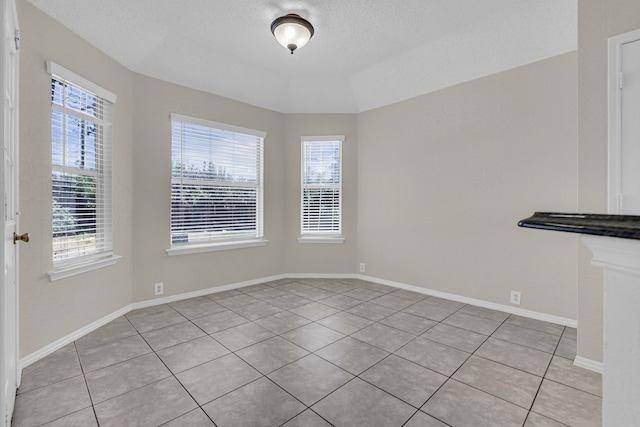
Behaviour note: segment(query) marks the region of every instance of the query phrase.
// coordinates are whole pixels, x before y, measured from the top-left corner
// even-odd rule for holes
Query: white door
[[[3,65],[0,72],[4,97],[2,109],[3,125],[2,129],[4,154],[0,175],[3,190],[0,194],[0,206],[4,207],[0,229],[4,242],[0,247],[0,256],[4,265],[4,274],[0,275],[0,376],[1,381],[0,398],[0,425],[5,427],[10,425],[15,399],[15,393],[19,382],[18,373],[18,279],[17,270],[18,258],[14,235],[17,231],[18,216],[18,68],[19,64],[18,51],[19,36],[15,0],[2,0],[3,26],[4,39],[2,45]]]
[[[609,67],[610,81],[610,105],[609,112],[610,116],[609,189],[609,212],[619,214],[640,215],[640,31],[634,31],[610,39],[610,63]]]

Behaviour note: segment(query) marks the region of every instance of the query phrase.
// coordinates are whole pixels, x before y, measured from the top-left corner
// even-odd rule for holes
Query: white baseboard
[[[358,274],[321,274],[299,273],[290,273],[260,278],[181,294],[132,303],[50,344],[19,360],[20,371],[30,365],[46,356],[132,310],[154,306],[245,287],[281,279],[298,279],[313,278],[336,279],[359,279],[429,295],[518,315],[571,327],[577,327],[576,320],[546,314],[452,294],[428,289],[420,287]],[[602,372],[602,364],[582,358],[577,357],[574,364],[598,372]]]
[[[357,278],[358,274],[318,274],[296,273],[289,273],[282,276],[288,279],[306,279],[310,278],[325,279],[353,279]]]
[[[132,303],[67,335],[19,360],[19,374],[25,368],[48,355],[119,317],[135,309],[144,308],[168,303],[210,294],[244,287],[280,279],[286,278],[286,275],[277,275],[221,286],[155,299]]]
[[[19,360],[20,371],[37,361],[63,347],[106,324],[127,313],[132,309],[132,305],[128,305],[73,332],[34,352]]]
[[[245,287],[281,279],[287,278],[286,275],[277,275],[256,279],[215,287],[170,296],[132,303],[132,309],[139,309],[164,304],[211,294]]]
[[[210,288],[200,290],[186,293],[138,302],[132,304],[132,309],[144,308],[202,296],[220,292],[237,289],[263,283],[284,279],[306,279],[310,278],[327,279],[348,279],[357,278],[355,274],[317,274],[295,273],[284,274],[265,277],[242,282]]]
[[[426,295],[433,296],[482,307],[518,315],[574,328],[577,328],[577,320],[567,318],[514,307],[486,301],[443,292],[383,279],[362,275],[356,275],[359,279],[421,293]]]
[[[588,370],[602,374],[604,370],[604,366],[602,362],[598,362],[593,360],[584,358],[577,355],[574,361],[574,365]]]

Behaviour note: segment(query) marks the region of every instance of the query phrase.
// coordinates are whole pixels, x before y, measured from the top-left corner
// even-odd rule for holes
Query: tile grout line
[[[553,353],[548,363],[541,381],[537,389],[533,400],[532,401],[531,406],[528,413],[526,418],[525,419],[525,424],[531,413],[539,394],[550,367],[553,360],[554,355],[559,345],[559,339],[557,343]],[[554,418],[546,417],[552,419]],[[564,334],[564,330],[563,328],[563,332]]]
[[[267,376],[269,374],[264,374],[260,371],[257,368],[237,354],[237,352],[244,349],[258,344],[275,337],[280,337],[278,334],[274,334],[274,336],[266,338],[265,339],[251,344],[247,346],[241,348],[235,351],[233,351],[222,343],[216,340],[210,334],[206,334],[213,339],[230,352],[226,355],[231,354],[237,357],[253,369],[257,371],[261,376],[258,378],[229,391],[226,393],[217,397],[211,401],[201,405],[196,401],[196,403],[203,412],[210,418],[208,414],[204,411],[203,406],[214,401],[234,392],[237,390],[264,378],[266,379],[289,395],[297,401],[301,403],[305,408],[304,410],[299,413],[295,414],[296,415],[290,419],[292,419],[296,417],[308,409],[311,409],[311,407],[302,402],[286,390],[272,380]],[[311,354],[315,354],[313,352],[309,352],[308,354],[297,359],[277,369],[280,369],[293,363]],[[242,317],[245,317],[238,313],[232,309],[224,306],[221,306],[229,310]],[[253,323],[258,326],[263,327],[256,324],[254,320],[259,320],[260,318],[253,320],[247,319],[249,323]],[[282,313],[283,312],[289,312],[291,313],[290,309],[283,309]],[[187,392],[195,402],[195,398],[185,389]],[[184,385],[176,378],[176,379],[181,385],[184,389]],[[237,325],[226,329],[230,329],[237,326],[241,326],[242,325]],[[310,323],[316,323],[312,320],[308,319],[306,320],[310,320]],[[170,370],[174,376],[175,378],[175,374]],[[207,333],[200,328],[205,334]],[[243,305],[249,305],[253,303],[251,303]],[[245,293],[246,296],[250,293]],[[294,342],[292,344],[297,346]],[[209,363],[209,361],[202,364]],[[190,322],[193,319],[189,319]],[[303,325],[299,327],[307,326]],[[269,317],[268,315],[264,317]],[[219,357],[224,357],[223,355]],[[288,419],[285,423],[289,421]],[[283,339],[287,338],[282,337]],[[294,328],[294,330],[298,328]],[[273,333],[272,331],[269,332]],[[216,332],[222,332],[218,331]],[[278,313],[273,313],[276,314]],[[297,313],[292,313],[295,314]],[[317,319],[320,320],[322,319]],[[217,359],[212,359],[215,360]],[[168,365],[167,368],[168,370]],[[191,369],[194,367],[190,368]]]
[[[375,385],[368,382],[360,377],[360,375],[378,364],[385,360],[393,354],[395,354],[395,352],[389,352],[389,354],[379,361],[375,363],[375,364],[368,368],[360,374],[355,376],[354,377],[354,378],[358,378],[364,381],[380,390],[385,392],[391,395],[409,405],[415,408],[415,406],[414,406],[392,394],[382,389],[381,389]],[[452,379],[453,375],[467,362],[471,356],[475,354],[475,350],[474,353],[470,353],[469,357],[458,367],[458,369],[447,378],[447,381],[440,386],[431,396],[427,401],[434,395],[435,395],[440,388],[450,379]],[[427,331],[430,329],[431,329],[439,324],[444,324],[446,325],[455,327],[455,326],[444,323],[443,322],[449,317],[460,311],[464,306],[454,312],[453,313],[434,325],[430,328]],[[221,343],[220,344],[222,345],[233,354],[240,358],[242,360],[254,369],[256,369],[255,367],[250,364],[250,363],[243,359],[233,351],[232,351]],[[317,321],[321,320],[327,317],[337,314],[341,312],[345,312],[345,310],[343,310],[333,314],[317,319],[318,320],[312,320],[307,318],[307,320],[310,320],[310,323],[317,323]],[[372,325],[366,326],[348,335],[345,335],[345,337],[350,337],[354,334],[361,330],[380,322],[381,321],[376,321],[378,322],[374,322]],[[249,345],[237,350],[238,351],[242,350],[242,349],[250,347],[250,346],[258,344],[274,337],[270,337],[269,338],[265,338],[265,340],[259,341],[255,343]],[[422,337],[422,335],[415,336],[414,334],[414,338],[410,341],[404,345],[399,348],[394,351],[397,351],[401,349],[401,348],[407,345],[419,337]],[[277,369],[280,369],[285,366],[287,366],[293,363],[294,363],[302,358],[308,356],[306,355],[299,358]],[[321,348],[309,353],[309,354],[313,354],[315,355],[315,351],[319,351],[319,350],[332,344],[334,343],[330,343],[331,344],[327,344],[327,346],[321,347]],[[265,377],[270,380],[272,383],[273,381],[269,378],[267,376],[267,374],[262,374],[262,372],[258,371],[263,376],[260,378]],[[505,324],[505,323],[509,318],[510,316],[504,319],[500,325]],[[243,387],[256,381],[257,381],[257,379],[255,380],[250,382],[240,387],[239,388]],[[491,336],[491,335],[487,336],[486,335],[486,339],[483,342],[483,343],[487,341]],[[344,369],[336,365],[329,361],[327,361],[335,366],[340,369]],[[254,323],[255,323],[255,320],[259,320],[260,318],[253,320],[249,320],[249,322]],[[391,315],[398,313],[404,309],[399,309],[401,310],[395,310],[397,311]],[[409,360],[403,358],[403,360],[406,360],[411,363],[415,364],[416,363]],[[502,400],[505,400],[497,396],[495,396],[489,393],[487,393],[491,395]],[[238,388],[237,388],[225,394],[225,395],[230,393],[238,389]],[[481,390],[476,388],[477,391],[478,390],[485,393],[485,391]],[[414,305],[413,303],[412,305],[405,307],[408,308]],[[284,311],[291,312],[290,310],[282,310]],[[416,412],[420,411],[420,408],[418,408]],[[193,321],[191,320],[193,319],[188,319],[189,322]],[[305,325],[298,327],[300,328],[307,325]],[[402,356],[395,355],[398,357],[401,357],[402,359]],[[218,398],[214,399],[215,400],[223,396],[219,396]],[[386,317],[381,319],[379,320],[384,320]],[[155,354],[156,352],[157,354],[156,350],[153,350]],[[469,331],[471,332],[478,333],[474,331],[473,331]],[[279,335],[275,335],[274,338],[276,336],[280,336],[281,334]],[[372,344],[365,343],[365,344],[370,345]],[[482,344],[481,344],[477,347],[479,348]],[[388,350],[381,349],[381,350],[386,351]],[[513,402],[506,401],[506,402],[511,403]],[[236,314],[240,315],[241,316],[240,314],[236,312]],[[499,326],[495,329],[497,330],[499,327]],[[298,315],[297,313],[293,313],[294,314]],[[172,326],[173,325],[169,325],[168,327]],[[299,329],[297,328],[296,328],[292,330]],[[342,338],[337,341],[344,339]],[[291,344],[298,345],[294,343],[293,343]],[[336,391],[340,388],[337,389],[333,391]],[[203,332],[206,334],[206,333],[204,330]],[[321,357],[317,355],[316,355],[317,357]],[[428,368],[423,367],[423,368],[428,369]],[[279,388],[283,388],[279,386],[278,384]],[[292,397],[294,397],[295,398],[296,397],[292,395]],[[490,320],[494,320],[492,319],[487,319]],[[212,338],[215,340],[215,338],[211,337]],[[421,366],[422,367],[421,365],[417,365],[417,366]],[[474,388],[476,387],[471,386],[473,388]],[[475,315],[469,314],[473,316]],[[182,322],[180,323],[184,323],[186,322]],[[163,328],[159,328],[157,329],[161,329]],[[285,339],[287,338],[281,337]],[[452,347],[450,348],[454,348],[456,347]],[[211,360],[215,360],[217,359],[213,359]],[[205,362],[203,363],[207,363],[209,362]],[[174,376],[176,375],[172,373]],[[342,385],[346,385],[346,383]],[[283,389],[285,392],[287,391]],[[194,326],[198,327],[197,325]],[[286,392],[289,394],[291,393]],[[423,405],[420,406],[424,406],[424,403]],[[310,407],[306,407],[309,408],[310,410]],[[387,316],[388,317],[392,315]],[[336,342],[338,341],[333,342],[335,343]],[[350,379],[349,383],[351,381]],[[330,392],[329,396],[331,394]],[[248,305],[250,304],[245,304]],[[229,310],[232,311],[234,310]],[[267,317],[269,316],[264,316]],[[480,316],[475,316],[478,317]],[[396,329],[398,328],[393,328]],[[199,338],[194,338],[197,339]],[[356,339],[358,338],[353,338]],[[224,356],[219,356],[222,357]],[[322,359],[325,360],[327,359]],[[495,362],[498,363],[500,362]],[[507,366],[509,365],[504,365]],[[273,384],[275,384],[277,385],[276,383]],[[325,396],[326,397],[329,395]]]
[[[541,378],[540,384],[532,401],[531,406],[529,409],[523,407],[493,394],[483,390],[477,388],[472,385],[461,382],[465,385],[487,394],[511,404],[521,408],[527,410],[527,414],[524,421],[526,423],[527,418],[528,418],[540,388],[541,388],[542,382],[546,379],[546,375],[549,367],[552,361],[560,341],[562,334],[559,336],[552,334],[547,333],[543,331],[527,328],[528,329],[554,336],[558,337],[558,341],[555,346],[554,353],[549,353],[542,351],[543,353],[550,354],[551,356],[549,363],[545,372],[543,376],[537,378]],[[511,367],[511,366],[503,364],[504,363],[494,361],[475,354],[478,349],[483,345],[481,344],[470,355],[456,370],[439,388],[438,390],[444,386],[449,380],[460,382],[453,378],[456,372],[473,356],[479,357],[483,359],[488,360],[492,362],[497,363],[503,366],[513,369],[532,375],[537,376],[526,371],[522,371],[521,369]],[[510,324],[506,322],[514,315],[512,314],[505,318],[497,328],[483,341],[483,344],[488,341],[488,339],[493,337],[493,335],[501,326],[505,324]],[[427,402],[438,392],[436,390],[430,397]],[[437,324],[443,323],[446,318],[441,321]],[[504,341],[499,338],[493,338],[498,340]],[[509,341],[505,341],[513,344],[516,344]],[[516,326],[523,327],[518,325],[512,325]],[[469,332],[475,332],[474,330]],[[494,319],[488,319],[491,320],[496,320]],[[475,317],[480,317],[479,315]],[[515,345],[520,345],[519,343]],[[524,346],[530,348],[532,347]],[[540,351],[542,350],[534,349]],[[553,381],[552,379],[548,381]],[[452,315],[454,314],[456,313],[452,313]],[[473,316],[473,314],[469,314]],[[449,325],[452,326],[454,325]],[[563,331],[564,333],[564,328]],[[575,389],[578,390],[580,389]]]
[[[447,378],[431,395],[423,404],[420,409],[420,410],[437,394],[439,390],[443,388],[445,384],[451,380],[456,381],[453,377],[455,374],[475,353],[491,336],[490,334],[483,342],[483,343],[478,346],[474,352],[469,354],[465,361],[461,363],[455,371],[449,376]],[[452,315],[460,311],[464,306],[458,310],[443,320],[443,321]],[[443,421],[435,417],[435,415],[429,414],[425,411],[422,411],[435,418],[439,420],[439,421]],[[508,318],[507,316],[500,325],[504,324]],[[441,320],[438,324],[442,324]],[[496,330],[500,327],[498,326]],[[479,390],[485,393],[487,393],[483,391]],[[434,325],[434,327],[436,326],[438,325]],[[468,385],[464,383],[463,384]],[[493,396],[496,397],[498,396]]]
[[[137,329],[126,315],[123,316],[127,322],[136,332],[150,349],[153,354],[158,358],[171,375],[143,386],[133,389],[114,397],[107,399],[107,401],[163,380],[172,376],[182,387],[196,404],[205,414],[210,419],[209,415],[204,411],[203,406],[236,391],[241,388],[265,378],[306,407],[300,412],[285,422],[285,423],[296,417],[308,409],[323,419],[325,419],[315,412],[311,407],[302,402],[267,376],[269,373],[264,374],[250,363],[237,354],[241,350],[264,342],[270,339],[277,337],[284,339],[288,342],[297,347],[304,349],[308,353],[271,371],[270,373],[290,365],[312,354],[317,357],[343,371],[347,372],[352,375],[352,373],[315,353],[349,337],[365,344],[381,350],[387,353],[384,357],[362,371],[351,379],[317,401],[312,406],[327,398],[351,382],[356,378],[393,397],[415,409],[416,407],[391,393],[367,381],[361,377],[364,373],[378,365],[393,355],[422,368],[443,375],[438,372],[396,354],[400,350],[413,342],[418,338],[431,340],[423,335],[440,324],[478,334],[478,332],[461,327],[444,323],[449,318],[461,312],[469,316],[495,321],[495,319],[461,311],[470,304],[464,304],[460,307],[439,321],[435,321],[427,317],[417,316],[435,323],[418,335],[393,326],[381,322],[386,319],[399,313],[404,313],[410,315],[415,315],[404,311],[423,302],[432,306],[445,308],[438,304],[431,304],[426,300],[433,299],[433,303],[438,301],[435,297],[427,296],[416,301],[411,299],[391,295],[399,290],[397,288],[388,292],[382,292],[375,289],[369,291],[378,292],[382,294],[366,300],[361,300],[345,294],[367,287],[366,282],[354,284],[350,282],[346,283],[342,281],[336,280],[339,283],[348,284],[350,288],[339,292],[308,284],[301,281],[292,280],[277,284],[262,284],[250,286],[247,288],[255,288],[250,291],[239,290],[240,294],[220,299],[232,298],[236,296],[246,295],[258,301],[238,305],[234,307],[228,307],[215,300],[207,298],[225,310],[220,312],[228,311],[247,320],[247,322],[240,325],[236,325],[217,331],[212,334],[207,333],[204,329],[196,324],[194,320],[209,316],[208,314],[196,317],[189,317],[183,314],[178,308],[174,308],[170,302],[166,304],[169,309],[166,312],[172,311],[185,318],[185,321],[167,325],[142,332]],[[182,383],[178,380],[177,375],[178,374],[226,356],[232,354],[260,374],[260,377],[236,388],[222,395],[203,405],[200,405]],[[158,354],[159,351],[187,343],[204,337],[208,337],[221,346],[229,353],[194,366],[177,373],[173,372],[162,358]],[[271,289],[277,289],[281,286],[283,286],[299,283],[313,288],[332,293],[332,295],[317,299],[313,299],[297,294],[293,291],[281,289],[281,292],[287,293],[284,296],[290,295],[309,300],[309,302],[289,308],[285,308],[274,304],[268,300],[250,294],[253,292],[258,292],[270,289],[264,288],[255,289],[259,286],[267,286]],[[302,328],[311,324],[315,324],[337,332],[344,336],[317,349],[310,351],[304,348],[282,336],[287,333]],[[172,345],[158,350],[154,349],[142,334],[167,328],[184,323],[189,322],[205,335]],[[358,339],[352,336],[359,332],[377,324],[406,333],[412,336],[410,340],[393,351],[389,351],[378,346]],[[217,333],[250,323],[264,329],[273,335],[255,342],[233,351],[221,342],[215,339],[212,335]],[[256,322],[261,319],[279,314],[282,313],[289,313],[306,319],[310,322],[279,334],[274,332],[269,329],[264,327]],[[322,320],[342,313],[344,313],[364,319],[369,322],[374,322],[369,325],[360,328],[348,334],[346,334],[330,327],[319,323]],[[413,418],[429,400],[433,398],[446,383],[450,380],[457,381],[453,377],[469,360],[474,355],[480,358],[529,374],[531,373],[479,356],[475,354],[495,333],[499,328],[505,324],[514,315],[508,315],[493,331],[490,335],[485,335],[485,338],[466,358],[446,379],[429,397],[409,418],[403,425]],[[265,303],[277,307],[283,311],[269,314],[252,320],[246,318],[240,313],[236,311],[241,307],[259,303]],[[338,311],[334,313],[323,316],[313,320],[292,311],[306,305],[317,303]],[[371,304],[393,312],[377,320],[373,320],[348,311],[353,308],[365,304]],[[528,418],[535,401],[548,372],[556,352],[567,329],[565,326],[555,345],[553,353],[542,353],[551,354],[551,358],[546,368],[533,400],[525,418],[525,423]],[[337,296],[343,296],[360,300],[357,304],[343,309],[322,303],[322,301]],[[372,301],[386,296],[390,296],[412,303],[400,309],[386,306]],[[84,367],[80,359],[79,351],[74,340],[74,351],[79,363],[89,398],[96,422],[98,422],[97,415],[95,411],[95,405],[89,389]],[[520,406],[485,391],[476,388],[465,383],[461,383],[501,400],[502,400],[518,407]],[[544,331],[515,324],[510,325],[554,336],[556,335]],[[99,346],[130,337],[128,336],[106,341],[106,342],[87,347],[85,348],[90,348]],[[102,369],[147,355],[143,354],[129,359],[99,368]],[[574,389],[580,391],[584,391],[577,388],[548,379],[551,381]],[[435,341],[434,342],[460,351],[464,351],[455,347]],[[141,316],[141,318],[163,313],[151,313]],[[523,345],[497,338],[494,339],[507,342],[516,345]],[[173,419],[174,420],[191,412],[191,410]],[[523,346],[539,351],[541,351],[533,347]],[[280,298],[275,297],[270,300]],[[38,388],[46,387],[50,384]]]

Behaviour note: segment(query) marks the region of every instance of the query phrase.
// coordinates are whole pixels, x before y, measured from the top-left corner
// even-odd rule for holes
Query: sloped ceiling
[[[365,111],[577,49],[577,0],[180,0],[27,0],[34,5],[125,66],[135,72],[285,113],[314,112],[351,113]],[[286,13],[297,13],[311,22],[317,31],[309,44],[292,55],[275,41],[270,31],[270,22]]]

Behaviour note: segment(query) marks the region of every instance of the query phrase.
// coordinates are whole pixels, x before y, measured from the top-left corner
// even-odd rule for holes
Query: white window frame
[[[170,226],[170,248],[166,249],[168,256],[182,255],[215,251],[245,248],[265,246],[268,242],[264,237],[264,140],[266,137],[266,132],[187,116],[173,113],[170,116],[172,129],[174,122],[178,122],[211,128],[218,130],[239,133],[254,136],[261,139],[260,148],[257,178],[258,183],[255,187],[257,190],[256,223],[256,237],[248,239],[210,241],[202,243],[172,243]],[[171,181],[172,185],[182,179],[172,177]],[[234,184],[229,186],[238,186]]]
[[[345,240],[343,235],[343,147],[345,137],[344,135],[328,135],[324,136],[301,136],[301,178],[300,201],[300,235],[298,238],[298,243],[342,244]],[[338,189],[339,193],[339,204],[340,208],[339,219],[339,226],[337,231],[329,232],[319,232],[304,229],[304,218],[305,214],[304,197],[305,188],[317,188],[325,188]],[[321,185],[315,184],[311,186],[307,186],[304,182],[305,164],[305,144],[315,142],[339,142],[339,151],[340,155],[339,184],[327,184]]]
[[[111,122],[103,122],[104,135],[102,139],[103,151],[103,163],[109,167],[102,167],[102,171],[86,174],[90,175],[100,175],[101,185],[96,197],[100,198],[104,207],[102,210],[103,214],[98,217],[97,224],[104,238],[103,248],[100,252],[88,255],[83,255],[58,261],[53,261],[53,269],[47,273],[51,282],[114,264],[121,257],[113,253],[113,232],[112,165],[111,153],[113,143],[112,139]],[[63,67],[51,61],[46,61],[47,73],[54,79],[70,83],[102,99],[105,103],[109,103],[112,112],[117,99],[115,94]],[[60,111],[67,114],[64,110],[52,102],[52,111]],[[52,172],[59,168],[51,164]]]

